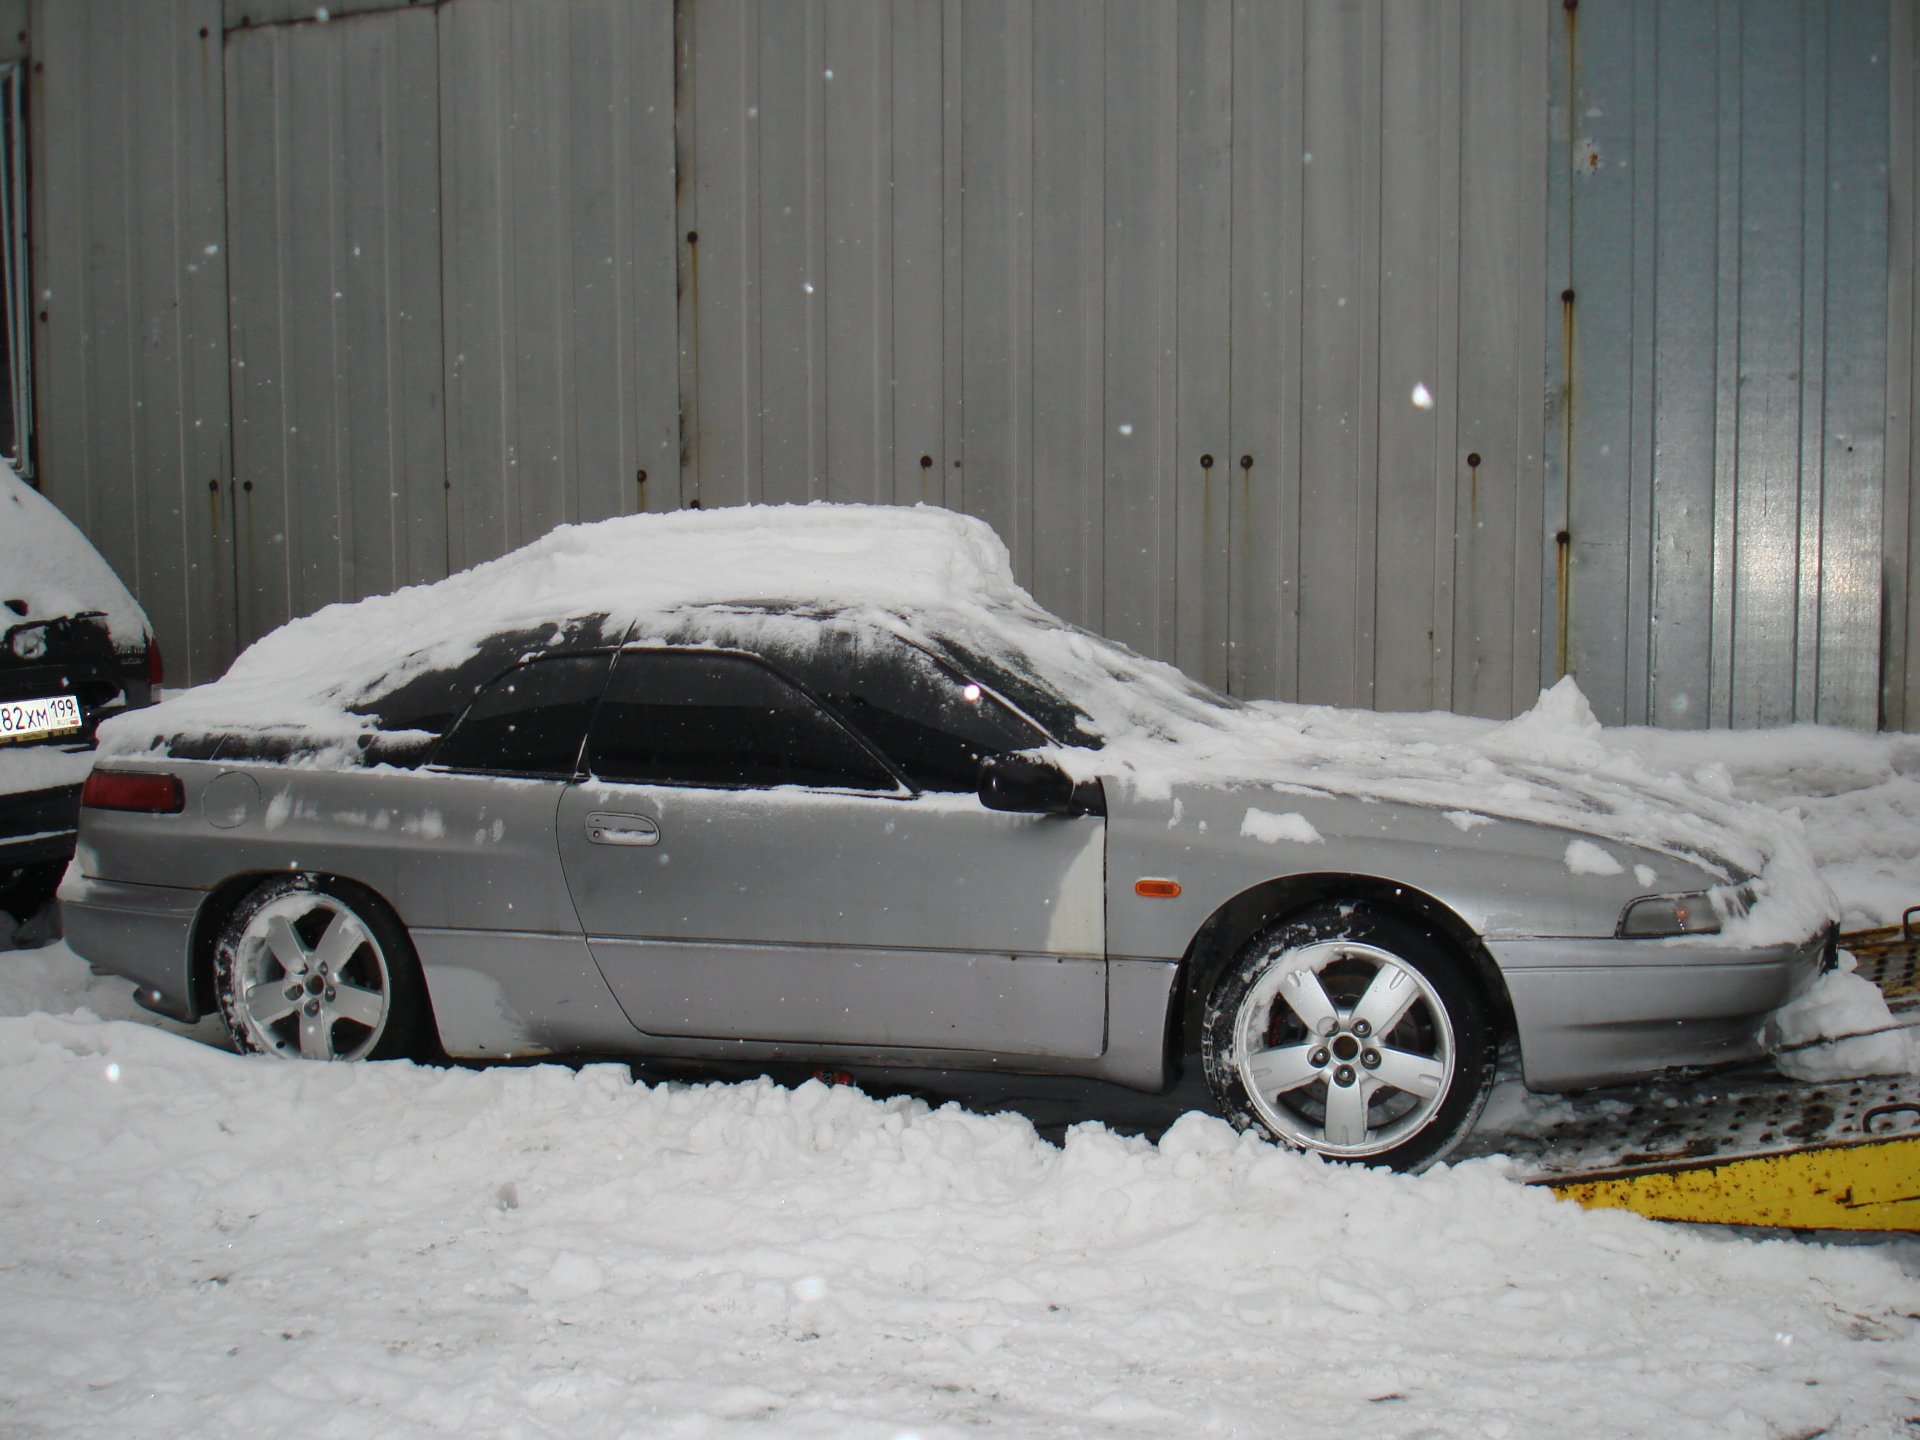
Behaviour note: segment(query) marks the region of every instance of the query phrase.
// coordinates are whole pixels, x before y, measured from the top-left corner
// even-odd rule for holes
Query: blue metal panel
[[[1674,725],[1771,724],[1803,719],[1871,726],[1878,714],[1887,323],[1888,8],[1870,0],[1655,4],[1652,0],[1591,0],[1558,22],[1556,46],[1573,301],[1567,511],[1572,540],[1567,661],[1603,718]]]
[[[1916,365],[1916,301],[1920,299],[1915,269],[1916,154],[1920,152],[1920,107],[1916,107],[1916,46],[1920,41],[1914,6],[1896,5],[1890,19],[1889,68],[1891,123],[1889,231],[1889,283],[1888,424],[1883,523],[1886,607],[1884,626],[1886,645],[1881,680],[1882,724],[1891,729],[1908,728],[1920,709],[1920,588],[1912,582],[1920,543],[1912,521],[1920,512],[1920,472],[1915,468],[1914,419],[1919,412],[1920,365]]]

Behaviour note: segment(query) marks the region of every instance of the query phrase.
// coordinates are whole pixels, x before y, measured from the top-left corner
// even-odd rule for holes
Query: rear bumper
[[[78,784],[0,795],[0,871],[27,865],[64,860],[72,855],[75,845],[80,795]]]
[[[1486,942],[1506,981],[1519,1031],[1525,1084],[1533,1090],[1571,1090],[1641,1078],[1669,1069],[1723,1064],[1756,1058],[1765,1051],[1760,1032],[1767,1017],[1808,985],[1834,953],[1831,928],[1800,943],[1744,951],[1674,940],[1528,938]]]
[[[197,1021],[203,1012],[201,998],[194,994],[190,948],[193,922],[206,893],[199,890],[105,881],[84,876],[71,866],[58,891],[65,939],[70,948],[100,970],[134,981],[136,1001],[146,1008],[186,1023]]]

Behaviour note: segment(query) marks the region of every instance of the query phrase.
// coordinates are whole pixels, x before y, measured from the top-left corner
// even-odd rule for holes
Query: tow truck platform
[[[1559,1101],[1563,1113],[1538,1134],[1492,1134],[1468,1145],[1469,1153],[1504,1153],[1518,1164],[1523,1178],[1591,1208],[1624,1208],[1656,1219],[1786,1229],[1920,1232],[1920,1075],[1909,1074],[1836,1081],[1798,1082],[1763,1064],[1736,1070],[1588,1092]],[[1855,956],[1858,973],[1883,990],[1895,1031],[1920,1026],[1920,907],[1913,907],[1897,925],[1841,935],[1839,947]],[[1857,1038],[1842,1035],[1806,1048]]]

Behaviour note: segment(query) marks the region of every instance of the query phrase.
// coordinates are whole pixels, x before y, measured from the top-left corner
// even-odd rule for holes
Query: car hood
[[[1103,779],[1115,818],[1182,831],[1195,849],[1269,850],[1274,875],[1324,869],[1358,873],[1405,874],[1404,853],[1422,849],[1440,858],[1426,870],[1495,864],[1540,890],[1590,890],[1596,904],[1616,907],[1622,897],[1753,883],[1758,904],[1722,929],[1728,944],[1757,945],[1803,940],[1833,921],[1838,904],[1818,872],[1797,818],[1736,797],[1726,770],[1710,764],[1685,777],[1647,764],[1621,733],[1603,730],[1573,679],[1544,691],[1534,708],[1505,724],[1441,714],[1397,715],[1261,702],[1186,717],[1168,733],[1124,735],[1098,752],[1062,750],[1059,757],[1078,777]]]

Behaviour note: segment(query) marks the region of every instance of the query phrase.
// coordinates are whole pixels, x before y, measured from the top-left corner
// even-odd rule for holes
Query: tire
[[[53,903],[57,889],[66,867],[66,860],[36,862],[12,868],[0,868],[0,911],[5,911],[23,927]]]
[[[424,986],[415,954],[403,927],[371,892],[329,876],[298,874],[270,879],[245,896],[217,938],[214,958],[215,991],[226,1028],[238,1051],[309,1060],[375,1060],[418,1056],[431,1025]]]
[[[1200,1043],[1207,1082],[1222,1115],[1241,1129],[1257,1127],[1284,1145],[1335,1159],[1404,1170],[1420,1169],[1444,1156],[1476,1121],[1494,1081],[1497,1039],[1488,1001],[1465,961],[1438,934],[1399,913],[1367,904],[1323,904],[1289,918],[1252,939],[1216,986],[1205,1008]]]

